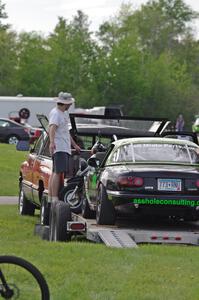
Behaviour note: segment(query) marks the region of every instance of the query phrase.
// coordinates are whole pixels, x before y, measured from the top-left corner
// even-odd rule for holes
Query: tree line
[[[78,107],[89,108],[93,106],[116,105],[121,105],[124,113],[131,116],[166,117],[174,121],[179,113],[183,113],[189,130],[195,114],[199,113],[198,105],[199,93],[199,39],[194,33],[194,21],[199,17],[199,13],[193,10],[181,0],[151,0],[136,10],[129,4],[122,5],[118,14],[100,25],[98,31],[92,34],[88,17],[80,10],[70,21],[60,16],[53,31],[47,36],[39,32],[15,32],[9,24],[5,24],[7,15],[5,4],[0,1],[0,96],[22,94],[26,96],[42,96],[55,97],[61,90],[71,92],[76,99]]]

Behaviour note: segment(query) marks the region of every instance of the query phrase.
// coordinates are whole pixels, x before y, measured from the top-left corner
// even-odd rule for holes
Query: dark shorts
[[[52,156],[53,166],[53,172],[56,173],[63,173],[63,172],[67,174],[69,173],[69,161],[70,155],[68,153],[64,152],[57,152]]]

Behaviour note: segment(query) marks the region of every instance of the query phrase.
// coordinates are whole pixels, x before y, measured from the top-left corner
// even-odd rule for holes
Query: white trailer
[[[104,243],[106,246],[120,248],[133,248],[138,247],[138,244],[148,243],[152,244],[182,244],[199,246],[199,222],[192,223],[186,222],[176,222],[171,220],[167,222],[157,223],[144,222],[142,223],[134,221],[127,221],[121,220],[114,226],[97,225],[95,219],[85,219],[80,215],[72,213],[71,216],[64,202],[59,201],[59,206],[58,204],[53,208],[55,208],[53,220],[53,227],[56,232],[54,241],[59,240],[59,241],[70,240],[66,237],[73,235],[83,234],[87,240],[98,243]],[[49,240],[50,238],[50,227],[39,224],[35,224],[35,234],[38,234],[42,239]],[[70,218],[67,220],[66,216]]]
[[[14,120],[18,119],[19,122],[19,118],[22,124],[23,123],[29,123],[30,125],[38,127],[40,124],[36,116],[36,114],[43,114],[48,116],[48,115],[50,111],[55,105],[55,101],[53,97],[28,97],[20,95],[17,96],[0,96],[0,117],[3,118],[9,118]],[[30,115],[28,119],[26,119],[20,118],[19,113],[19,111],[25,109],[29,111]],[[69,112],[73,112],[74,108],[75,107],[71,107]]]

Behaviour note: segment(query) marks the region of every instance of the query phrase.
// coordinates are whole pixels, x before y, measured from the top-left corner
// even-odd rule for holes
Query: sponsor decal
[[[185,206],[189,206],[193,207],[195,206],[199,206],[199,200],[195,200],[181,199],[166,199],[148,198],[136,198],[132,200],[133,204],[137,204],[152,205],[174,205]]]

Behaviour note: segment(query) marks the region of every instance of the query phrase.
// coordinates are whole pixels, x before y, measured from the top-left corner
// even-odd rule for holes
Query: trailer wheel
[[[62,188],[62,189],[60,192],[59,198],[66,203],[68,203],[72,212],[76,213],[80,213],[81,212],[82,202],[82,192],[76,183],[72,183]]]
[[[71,236],[70,235],[67,231],[67,222],[70,221],[71,221],[71,212],[70,207],[68,204],[61,201],[59,201],[56,206],[55,209],[54,228],[53,233],[54,231],[54,241],[66,241],[70,240]]]
[[[97,201],[96,220],[97,224],[106,225],[113,225],[115,224],[116,216],[115,210],[112,203],[107,198],[107,194],[105,189],[103,185],[101,184],[99,188],[99,192]]]
[[[55,231],[54,233],[55,229],[55,224],[54,226],[55,220],[55,216],[56,210],[55,212],[56,205],[57,205],[59,201],[52,201],[50,209],[49,222],[49,239],[50,241],[54,241]]]
[[[28,119],[30,117],[30,113],[29,109],[25,108],[21,108],[23,109],[20,109],[19,114],[20,118],[24,119]]]
[[[19,214],[22,215],[28,215],[33,216],[35,211],[35,205],[28,200],[25,195],[23,190],[22,186],[20,186],[18,202],[18,206]]]

